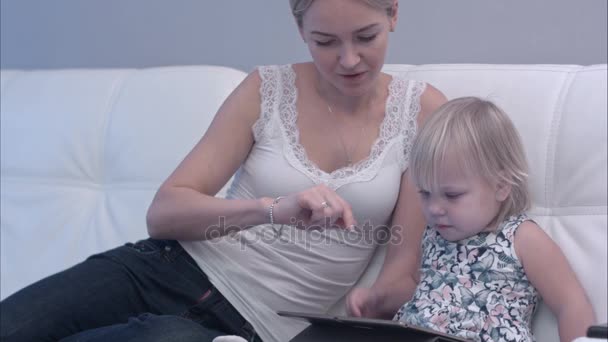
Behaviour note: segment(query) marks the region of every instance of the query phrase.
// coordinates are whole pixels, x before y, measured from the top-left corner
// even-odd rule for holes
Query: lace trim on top
[[[261,98],[261,115],[252,128],[256,141],[260,141],[266,137],[275,117],[274,113],[278,113],[280,123],[279,127],[285,139],[283,150],[284,156],[293,167],[303,173],[317,184],[324,184],[335,190],[348,183],[369,181],[376,176],[382,165],[383,158],[396,138],[400,137],[403,152],[399,156],[399,163],[401,170],[405,170],[409,163],[409,154],[417,129],[416,119],[420,108],[420,97],[426,87],[426,83],[412,80],[407,80],[402,76],[394,76],[389,85],[388,89],[389,93],[385,104],[385,116],[381,124],[378,137],[372,145],[369,156],[350,166],[346,166],[335,170],[330,173],[325,172],[309,159],[304,148],[299,141],[299,131],[297,125],[297,89],[295,85],[296,73],[291,65],[265,66],[258,68],[262,81],[260,90]]]
[[[280,83],[276,78],[280,75],[276,75],[275,69],[268,66],[258,67],[259,73],[262,81],[260,86],[261,110],[259,119],[254,124],[252,128],[255,141],[260,141],[264,136],[266,131],[270,125],[271,118],[276,106],[275,101],[279,98],[277,86],[278,87]]]

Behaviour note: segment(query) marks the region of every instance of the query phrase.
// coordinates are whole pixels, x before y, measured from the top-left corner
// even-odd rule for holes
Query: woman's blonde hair
[[[303,26],[302,25],[303,17],[306,12],[311,5],[315,0],[289,0],[292,13],[299,27]],[[394,6],[395,0],[360,0],[362,1],[371,7],[380,9],[385,10],[388,16],[391,17],[394,15]]]
[[[528,210],[532,206],[528,186],[528,165],[519,134],[509,117],[494,103],[474,97],[464,97],[448,101],[434,113],[423,126],[414,141],[410,158],[410,173],[416,185],[424,189],[436,189],[438,184],[439,170],[448,155],[454,156],[464,172],[480,176],[490,183],[501,183],[510,185],[511,189],[498,214],[492,223],[495,224],[502,221],[508,217]]]

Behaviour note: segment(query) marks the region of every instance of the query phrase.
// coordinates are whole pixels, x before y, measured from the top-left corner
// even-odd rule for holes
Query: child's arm
[[[372,288],[355,288],[346,298],[347,311],[349,315],[379,318],[391,319],[404,302],[410,299],[414,293],[419,279],[420,257],[420,243],[426,224],[422,211],[418,191],[415,185],[409,176],[409,170],[402,174],[400,192],[393,214],[391,225],[391,236],[385,259],[379,275]],[[427,118],[438,108],[448,100],[439,90],[428,84],[420,99],[421,109],[417,119],[418,127],[422,127]]]
[[[526,221],[520,226],[515,235],[515,250],[531,283],[537,288],[543,300],[557,317],[561,342],[569,342],[578,337],[585,336],[587,327],[595,323],[595,317],[590,303],[585,292],[559,246],[534,222]]]
[[[422,214],[418,193],[409,176],[409,172],[407,170],[402,177],[400,194],[394,214],[391,229],[391,236],[382,268],[378,277],[371,288],[355,288],[349,294],[346,301],[347,313],[353,316],[374,318],[391,319],[402,305],[412,297],[419,279],[420,257],[421,240],[426,223]]]

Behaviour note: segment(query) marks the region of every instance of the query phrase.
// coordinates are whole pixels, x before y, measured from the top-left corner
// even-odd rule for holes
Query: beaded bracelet
[[[274,225],[274,216],[273,214],[274,206],[279,203],[280,200],[284,198],[284,196],[279,196],[275,198],[269,208],[269,216],[270,224],[273,225]]]

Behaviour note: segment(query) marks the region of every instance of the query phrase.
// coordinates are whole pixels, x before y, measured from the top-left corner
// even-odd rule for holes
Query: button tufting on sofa
[[[145,213],[156,189],[204,133],[222,101],[246,75],[243,71],[217,66],[185,66],[142,69],[80,69],[41,71],[1,70],[1,156],[0,296],[4,298],[27,284],[79,262],[90,255],[146,236]],[[531,215],[563,249],[589,295],[599,322],[607,321],[608,290],[607,261],[607,80],[606,65],[583,66],[565,65],[389,65],[384,66],[388,73],[407,73],[410,77],[431,83],[451,98],[462,96],[480,96],[494,101],[510,115],[522,136],[531,167],[531,188],[535,202]],[[542,304],[535,317],[535,333],[539,342],[557,341],[556,322],[548,309]],[[359,283],[368,285],[378,273],[385,248],[380,248]],[[344,313],[341,300],[330,311]]]

